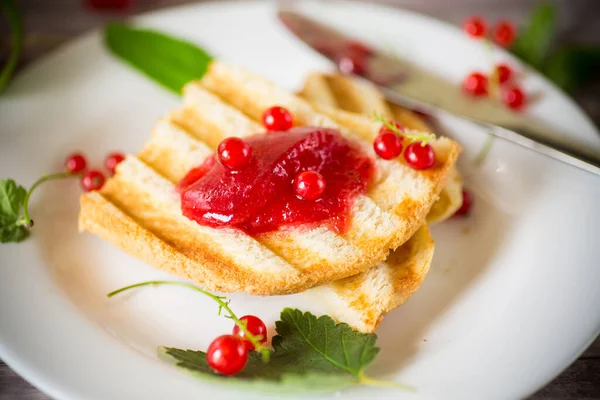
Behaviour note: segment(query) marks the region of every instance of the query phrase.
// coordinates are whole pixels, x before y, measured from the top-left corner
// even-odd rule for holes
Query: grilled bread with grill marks
[[[376,113],[387,119],[392,119],[398,122],[407,129],[425,132],[434,132],[433,127],[422,116],[415,112],[386,101],[382,94],[378,91],[375,85],[345,75],[335,74],[311,73],[307,77],[299,94],[322,111],[329,109],[338,109],[348,112],[371,117]],[[451,217],[462,206],[462,178],[455,166],[450,171],[446,184],[440,194],[439,200],[435,202],[427,217],[428,223],[438,223]]]
[[[408,240],[421,225],[443,186],[459,152],[458,144],[443,137],[432,142],[439,162],[431,169],[426,171],[417,171],[399,162],[376,159],[370,143],[364,140],[378,130],[379,125],[358,115],[345,124],[315,110],[309,103],[261,78],[242,69],[215,61],[203,79],[188,85],[185,91],[184,107],[158,122],[151,139],[137,156],[129,156],[118,166],[116,175],[108,180],[101,192],[83,195],[81,199],[80,228],[97,234],[131,254],[158,268],[164,269],[212,290],[268,295],[295,293],[311,287],[361,273],[385,259],[390,252]],[[229,136],[242,136],[259,133],[261,129],[257,122],[265,109],[276,104],[287,107],[294,116],[296,124],[338,128],[342,134],[359,142],[378,164],[379,178],[369,194],[356,199],[352,212],[352,226],[344,235],[337,235],[324,227],[294,227],[252,237],[233,229],[215,229],[197,224],[181,214],[179,197],[174,185],[189,169],[202,163],[222,138]]]

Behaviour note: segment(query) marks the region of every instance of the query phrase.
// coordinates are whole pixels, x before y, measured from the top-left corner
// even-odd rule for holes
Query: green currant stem
[[[25,196],[23,204],[23,217],[16,224],[24,226],[27,228],[31,228],[33,226],[33,222],[29,215],[28,203],[31,195],[35,189],[43,183],[47,181],[79,176],[79,174],[74,174],[70,172],[63,172],[59,173],[45,175],[43,176],[34,183],[28,191]]]
[[[400,384],[396,382],[391,381],[379,380],[371,378],[367,376],[361,371],[358,375],[358,383],[363,385],[370,386],[391,388],[395,388],[414,392],[415,390],[413,387],[405,385]]]
[[[111,292],[106,295],[109,298],[127,290],[143,286],[158,285],[169,285],[186,287],[199,292],[209,297],[219,304],[219,309],[224,309],[229,315],[229,316],[234,322],[244,333],[245,337],[254,345],[255,349],[261,353],[263,361],[265,363],[269,361],[270,353],[268,349],[264,348],[260,342],[260,338],[250,333],[246,326],[233,312],[226,301],[222,301],[223,297],[217,296],[194,285],[182,282],[172,281],[148,281],[127,286]]]
[[[411,143],[416,142],[420,142],[423,147],[429,140],[433,140],[436,136],[432,133],[416,131],[417,130],[402,131],[394,124],[390,121],[386,120],[384,116],[375,112],[374,115],[374,119],[379,122],[383,124],[387,128],[397,134],[408,139]]]

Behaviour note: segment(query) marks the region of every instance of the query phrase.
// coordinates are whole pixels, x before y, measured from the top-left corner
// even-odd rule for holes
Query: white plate
[[[467,219],[450,221],[434,229],[437,246],[433,267],[421,290],[405,305],[387,316],[378,331],[381,353],[369,373],[416,386],[417,393],[400,393],[383,389],[355,388],[344,393],[345,398],[515,398],[527,395],[562,371],[590,342],[600,329],[600,272],[599,268],[600,179],[498,140],[481,170],[473,170],[469,161],[486,140],[484,134],[450,119],[443,123],[465,147],[462,167],[477,195],[474,215]],[[231,329],[230,321],[216,316],[216,305],[196,293],[178,288],[146,289],[108,301],[104,296],[108,291],[134,282],[168,277],[129,257],[94,236],[78,235],[76,225],[78,187],[73,181],[47,184],[34,195],[32,211],[36,224],[32,238],[23,243],[0,246],[0,357],[29,381],[52,396],[65,399],[202,398],[259,398],[263,395],[201,382],[155,358],[157,344],[204,349],[212,338]],[[0,101],[0,166],[3,173],[29,185],[38,175],[61,166],[64,155],[75,149],[85,150],[97,166],[109,149],[135,152],[148,137],[153,120],[179,104],[177,98],[114,59],[102,48],[100,35],[95,32],[63,48],[21,74]],[[295,41],[273,18],[273,3],[234,3],[179,7],[139,18],[139,22],[200,42],[220,57],[247,66],[291,88],[299,84],[307,72],[328,67],[327,63]],[[400,53],[410,51],[413,61],[455,81],[482,61],[482,47],[465,39],[457,29],[412,13],[353,3],[316,4],[308,8],[332,23],[373,41],[385,37]],[[600,145],[595,128],[570,100],[540,77],[529,74],[525,85],[542,93],[542,98],[529,112],[595,145]],[[255,313],[272,323],[283,306],[295,306],[319,312],[319,307],[304,297],[257,298],[231,295],[233,308],[240,314]]]

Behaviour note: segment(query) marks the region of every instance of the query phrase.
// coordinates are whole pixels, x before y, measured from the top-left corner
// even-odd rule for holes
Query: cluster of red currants
[[[241,138],[231,137],[223,140],[219,145],[217,151],[217,155],[219,160],[223,166],[233,172],[239,171],[251,163],[253,155],[251,146]],[[304,200],[317,200],[322,196],[326,188],[326,180],[318,171],[305,171],[300,173],[294,178],[293,185],[297,197]],[[293,125],[293,119],[291,114],[286,108],[279,106],[273,106],[266,110],[263,115],[262,122],[267,132],[283,132],[289,130]]]
[[[501,89],[500,93],[502,102],[508,107],[514,110],[521,110],[526,103],[527,98],[525,92],[514,82],[515,78],[515,74],[511,67],[504,63],[495,65],[489,77],[485,74],[480,72],[474,72],[467,75],[463,81],[463,88],[465,92],[473,96],[485,96],[491,94],[490,85],[494,84]],[[470,36],[477,39],[481,39],[492,40],[499,45],[506,48],[511,46],[516,38],[516,27],[509,21],[503,20],[496,23],[492,29],[488,30],[486,21],[482,17],[476,16],[471,16],[465,20],[463,27],[464,31]]]
[[[405,138],[402,134],[404,131],[404,127],[395,121],[391,121],[389,126],[384,124],[380,129],[378,135],[374,141],[374,151],[380,157],[386,160],[397,158],[403,153],[403,143]],[[413,168],[419,170],[429,169],[434,165],[436,160],[435,153],[431,145],[419,141],[415,141],[407,145],[404,151],[404,158],[407,164]]]
[[[213,370],[224,375],[232,375],[241,371],[247,363],[249,351],[256,350],[255,346],[247,339],[244,331],[236,324],[233,329],[233,334],[219,336],[209,345],[206,355],[207,362]],[[267,328],[263,321],[258,317],[251,315],[240,317],[240,322],[244,324],[247,331],[259,341],[261,345],[267,342]]]
[[[106,179],[104,174],[97,169],[91,169],[87,170],[87,161],[84,155],[80,153],[73,153],[66,159],[65,164],[67,171],[73,174],[82,174],[81,183],[83,190],[87,192],[91,191],[100,190],[103,186]],[[104,165],[112,176],[115,172],[116,166],[126,158],[122,153],[116,152],[111,153],[105,158]]]

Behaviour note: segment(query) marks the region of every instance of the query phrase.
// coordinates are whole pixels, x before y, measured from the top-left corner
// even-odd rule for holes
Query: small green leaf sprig
[[[30,230],[34,224],[29,212],[29,201],[32,194],[42,183],[49,181],[81,176],[79,173],[61,172],[43,176],[34,183],[29,190],[18,184],[12,179],[8,179],[0,180],[0,243],[20,242],[26,239],[30,234]]]

